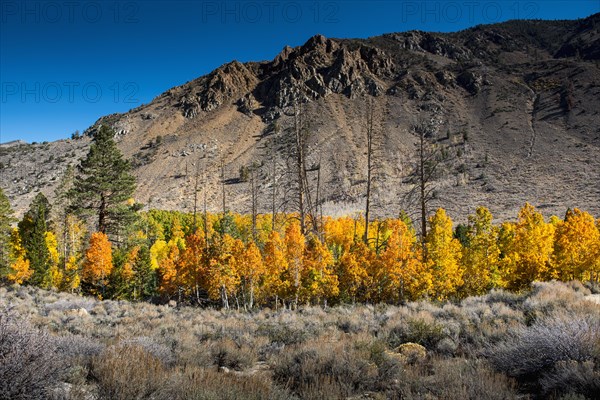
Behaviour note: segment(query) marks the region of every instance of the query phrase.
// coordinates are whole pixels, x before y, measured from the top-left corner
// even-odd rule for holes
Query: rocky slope
[[[152,208],[191,210],[194,202],[194,182],[198,179],[212,210],[221,209],[221,159],[223,163],[228,208],[240,212],[250,211],[250,183],[239,180],[239,167],[258,164],[257,180],[259,209],[269,210],[273,183],[273,159],[276,165],[277,203],[291,210],[292,177],[284,172],[293,168],[294,106],[301,111],[308,139],[308,178],[314,202],[318,175],[315,167],[320,165],[320,201],[326,214],[347,214],[362,209],[366,184],[365,110],[372,97],[376,114],[374,209],[376,215],[396,215],[402,208],[415,213],[415,205],[407,195],[412,186],[410,176],[415,164],[417,139],[410,126],[423,118],[437,128],[430,141],[436,143],[444,157],[435,185],[436,198],[431,206],[444,206],[460,221],[479,204],[487,205],[498,219],[513,218],[524,201],[531,201],[547,214],[563,214],[567,207],[577,206],[600,216],[600,13],[579,21],[514,21],[447,34],[420,32],[393,33],[367,39],[330,39],[317,35],[298,48],[285,47],[272,61],[256,63],[229,62],[213,72],[161,94],[150,103],[124,113],[103,117],[85,133],[90,134],[102,123],[115,127],[120,148],[133,161],[139,184],[137,199]],[[88,147],[89,137],[34,146],[16,146],[0,149],[1,183],[17,210],[22,211],[38,189],[50,194],[58,174]]]

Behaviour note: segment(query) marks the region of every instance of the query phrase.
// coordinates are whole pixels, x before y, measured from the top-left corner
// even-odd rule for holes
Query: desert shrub
[[[273,384],[271,380],[260,374],[252,375],[237,375],[218,372],[212,369],[205,369],[194,367],[187,367],[173,372],[165,386],[165,390],[153,398],[157,400],[237,400],[241,399],[250,400],[296,400],[295,396],[285,389]]]
[[[165,366],[155,357],[139,346],[113,346],[108,348],[99,356],[93,359],[91,375],[97,380],[100,399],[115,400],[147,399],[157,395],[164,389],[168,376]]]
[[[101,354],[105,347],[104,345],[93,339],[77,335],[66,334],[68,335],[59,336],[55,338],[56,344],[56,352],[67,362],[68,366],[66,378],[67,382],[78,384],[84,384],[87,379],[92,366],[92,362],[94,358]]]
[[[516,378],[527,388],[532,391],[538,392],[545,388],[546,392],[554,390],[562,383],[568,382],[567,366],[577,368],[587,372],[581,380],[574,387],[569,384],[562,386],[564,392],[585,393],[593,389],[595,385],[587,383],[587,378],[597,373],[600,366],[600,320],[597,315],[597,308],[588,314],[578,315],[552,315],[540,319],[530,327],[524,327],[511,334],[504,340],[498,344],[486,350],[485,354],[496,369]]]
[[[580,303],[584,296],[591,293],[580,282],[573,282],[565,283],[553,281],[551,282],[534,282],[531,290],[523,304],[523,308],[531,323],[537,318],[553,313],[558,310],[564,310],[575,311],[580,307]]]
[[[543,376],[540,380],[540,384],[543,394],[547,396],[554,395],[554,396],[563,395],[580,395],[586,398],[592,399],[600,393],[600,364],[596,361],[578,361],[570,360],[568,361],[560,361],[555,364],[553,370]]]
[[[355,334],[360,332],[363,330],[362,325],[358,322],[346,317],[344,317],[337,321],[336,325],[339,330],[345,333],[350,333]]]
[[[397,325],[389,330],[388,341],[390,347],[394,348],[403,343],[412,342],[417,343],[429,349],[434,349],[440,340],[442,340],[445,336],[443,326],[434,320],[427,320],[423,318],[411,318],[405,322],[407,323]]]
[[[259,326],[257,333],[268,337],[271,342],[287,345],[301,344],[311,337],[311,333],[308,331],[296,326],[278,323],[270,323]]]
[[[222,339],[215,344],[211,352],[214,366],[220,367],[224,367],[240,371],[250,367],[255,363],[257,356],[255,352],[250,347],[239,344],[230,339]]]
[[[419,364],[405,369],[394,392],[388,394],[387,398],[408,399],[441,399],[452,400],[456,399],[475,400],[502,400],[522,398],[518,395],[514,383],[504,375],[493,371],[480,361],[460,358],[444,359],[434,358],[427,364]]]
[[[162,344],[158,343],[153,339],[149,337],[145,336],[140,336],[133,338],[124,340],[119,344],[122,346],[136,346],[140,347],[160,361],[165,365],[173,365],[175,361],[175,358],[170,348]]]
[[[503,303],[512,308],[516,308],[522,303],[523,299],[523,295],[516,293],[511,292],[501,289],[492,289],[488,294],[484,296],[485,300],[489,303]]]
[[[333,348],[323,343],[320,347],[313,346],[283,353],[276,361],[273,367],[273,378],[275,382],[284,385],[301,398],[344,398],[373,387],[377,374],[376,366],[356,354],[349,349]]]
[[[0,314],[0,399],[12,400],[27,399],[45,399],[49,392],[59,381],[65,373],[65,365],[63,361],[55,350],[56,346],[52,337],[45,331],[35,329],[25,322],[17,319],[4,309]]]
[[[584,285],[591,293],[592,294],[600,294],[600,282],[587,281]]]

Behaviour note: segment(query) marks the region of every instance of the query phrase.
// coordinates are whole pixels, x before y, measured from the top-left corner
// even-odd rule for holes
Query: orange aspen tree
[[[104,294],[108,283],[108,279],[113,269],[112,258],[112,248],[107,235],[101,232],[94,232],[91,236],[82,271],[82,281],[88,285],[91,293],[101,298]]]
[[[433,286],[431,292],[432,297],[438,300],[445,300],[451,297],[455,296],[459,287],[463,284],[463,270],[460,262],[462,254],[460,242],[453,237],[452,221],[443,208],[439,208],[433,216],[429,218],[429,230],[425,238],[425,261],[429,270],[432,275]]]
[[[197,302],[200,303],[200,294],[201,290],[205,285],[207,269],[206,250],[206,243],[203,231],[199,229],[196,232],[186,237],[186,247],[181,258],[181,270],[184,279],[186,290],[191,292]]]

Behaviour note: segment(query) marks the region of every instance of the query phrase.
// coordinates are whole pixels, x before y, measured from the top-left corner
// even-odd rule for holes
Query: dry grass
[[[42,385],[43,391],[61,386],[56,398],[77,399],[295,399],[346,399],[351,398],[456,399],[560,398],[564,396],[593,397],[597,390],[600,361],[598,314],[600,306],[585,299],[591,291],[581,285],[552,282],[534,285],[530,292],[518,294],[496,291],[484,296],[468,298],[456,304],[410,303],[402,307],[383,305],[338,306],[333,308],[305,307],[297,311],[265,309],[254,313],[242,313],[212,309],[176,308],[140,303],[105,301],[17,286],[0,287],[0,309],[10,304],[15,320],[35,334],[41,329],[50,332],[39,337],[48,342],[44,348],[54,348],[55,361],[68,366],[60,376],[50,375]],[[23,341],[25,348],[39,349],[40,343]],[[21,353],[13,353],[13,359],[18,361]],[[27,374],[13,368],[12,374]]]

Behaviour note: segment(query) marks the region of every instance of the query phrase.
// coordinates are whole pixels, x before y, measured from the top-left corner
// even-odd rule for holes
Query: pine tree
[[[151,298],[156,295],[157,287],[157,277],[156,272],[152,267],[150,251],[147,245],[141,245],[134,262],[133,267],[135,273],[134,280],[134,299],[146,300]]]
[[[131,167],[129,162],[124,159],[113,138],[114,134],[113,130],[103,125],[96,133],[88,154],[79,167],[79,173],[72,192],[75,200],[73,208],[79,213],[96,215],[97,221],[97,231],[108,234],[117,235],[122,234],[122,228],[133,222],[135,207],[126,205],[126,201],[132,197],[136,187],[135,179],[130,173]]]
[[[8,199],[0,187],[0,277],[5,276],[9,262],[9,246],[12,228],[11,225],[15,220],[13,217],[13,210],[12,210]]]
[[[25,251],[25,257],[30,263],[30,267],[33,271],[33,275],[30,280],[30,283],[40,286],[47,282],[47,278],[50,256],[46,240],[46,233],[49,229],[48,228],[50,212],[50,205],[47,199],[42,193],[38,193],[31,203],[30,207],[18,225],[19,234]]]

